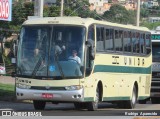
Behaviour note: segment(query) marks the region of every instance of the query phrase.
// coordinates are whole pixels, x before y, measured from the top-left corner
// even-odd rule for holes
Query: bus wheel
[[[95,101],[86,103],[87,105],[88,112],[89,111],[94,111],[98,109],[99,97],[99,88],[97,88],[96,91],[96,97]]]
[[[128,100],[125,106],[127,109],[133,109],[135,107],[137,100],[137,91],[135,85],[133,88],[131,100]]]
[[[46,103],[47,102],[35,100],[33,102],[35,110],[44,110]]]

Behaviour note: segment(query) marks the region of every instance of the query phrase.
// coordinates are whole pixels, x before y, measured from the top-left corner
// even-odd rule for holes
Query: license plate
[[[53,98],[53,94],[46,93],[42,93],[42,97],[45,98],[49,99],[52,98]]]

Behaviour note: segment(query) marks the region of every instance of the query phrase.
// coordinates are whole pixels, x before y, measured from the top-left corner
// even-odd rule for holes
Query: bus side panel
[[[137,86],[138,94],[139,98],[144,98],[149,97],[150,93],[149,94],[151,78],[150,76],[151,74],[151,56],[147,57],[124,56],[120,55],[104,54],[97,54],[96,57],[95,61],[94,74],[95,79],[101,80],[103,84],[103,100],[106,101],[126,100],[129,100],[131,97],[134,84]]]

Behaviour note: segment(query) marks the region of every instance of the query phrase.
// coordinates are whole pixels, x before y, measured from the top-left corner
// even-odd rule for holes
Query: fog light
[[[81,95],[78,95],[78,98],[81,98]]]

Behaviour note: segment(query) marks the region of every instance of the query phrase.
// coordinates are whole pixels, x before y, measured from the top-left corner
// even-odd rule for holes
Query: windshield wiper
[[[61,65],[59,64],[58,57],[57,53],[55,53],[55,60],[57,64],[62,77],[63,78],[65,78]]]
[[[42,58],[41,56],[38,60],[37,64],[36,64],[32,73],[33,78],[36,74],[41,65],[42,59]]]

